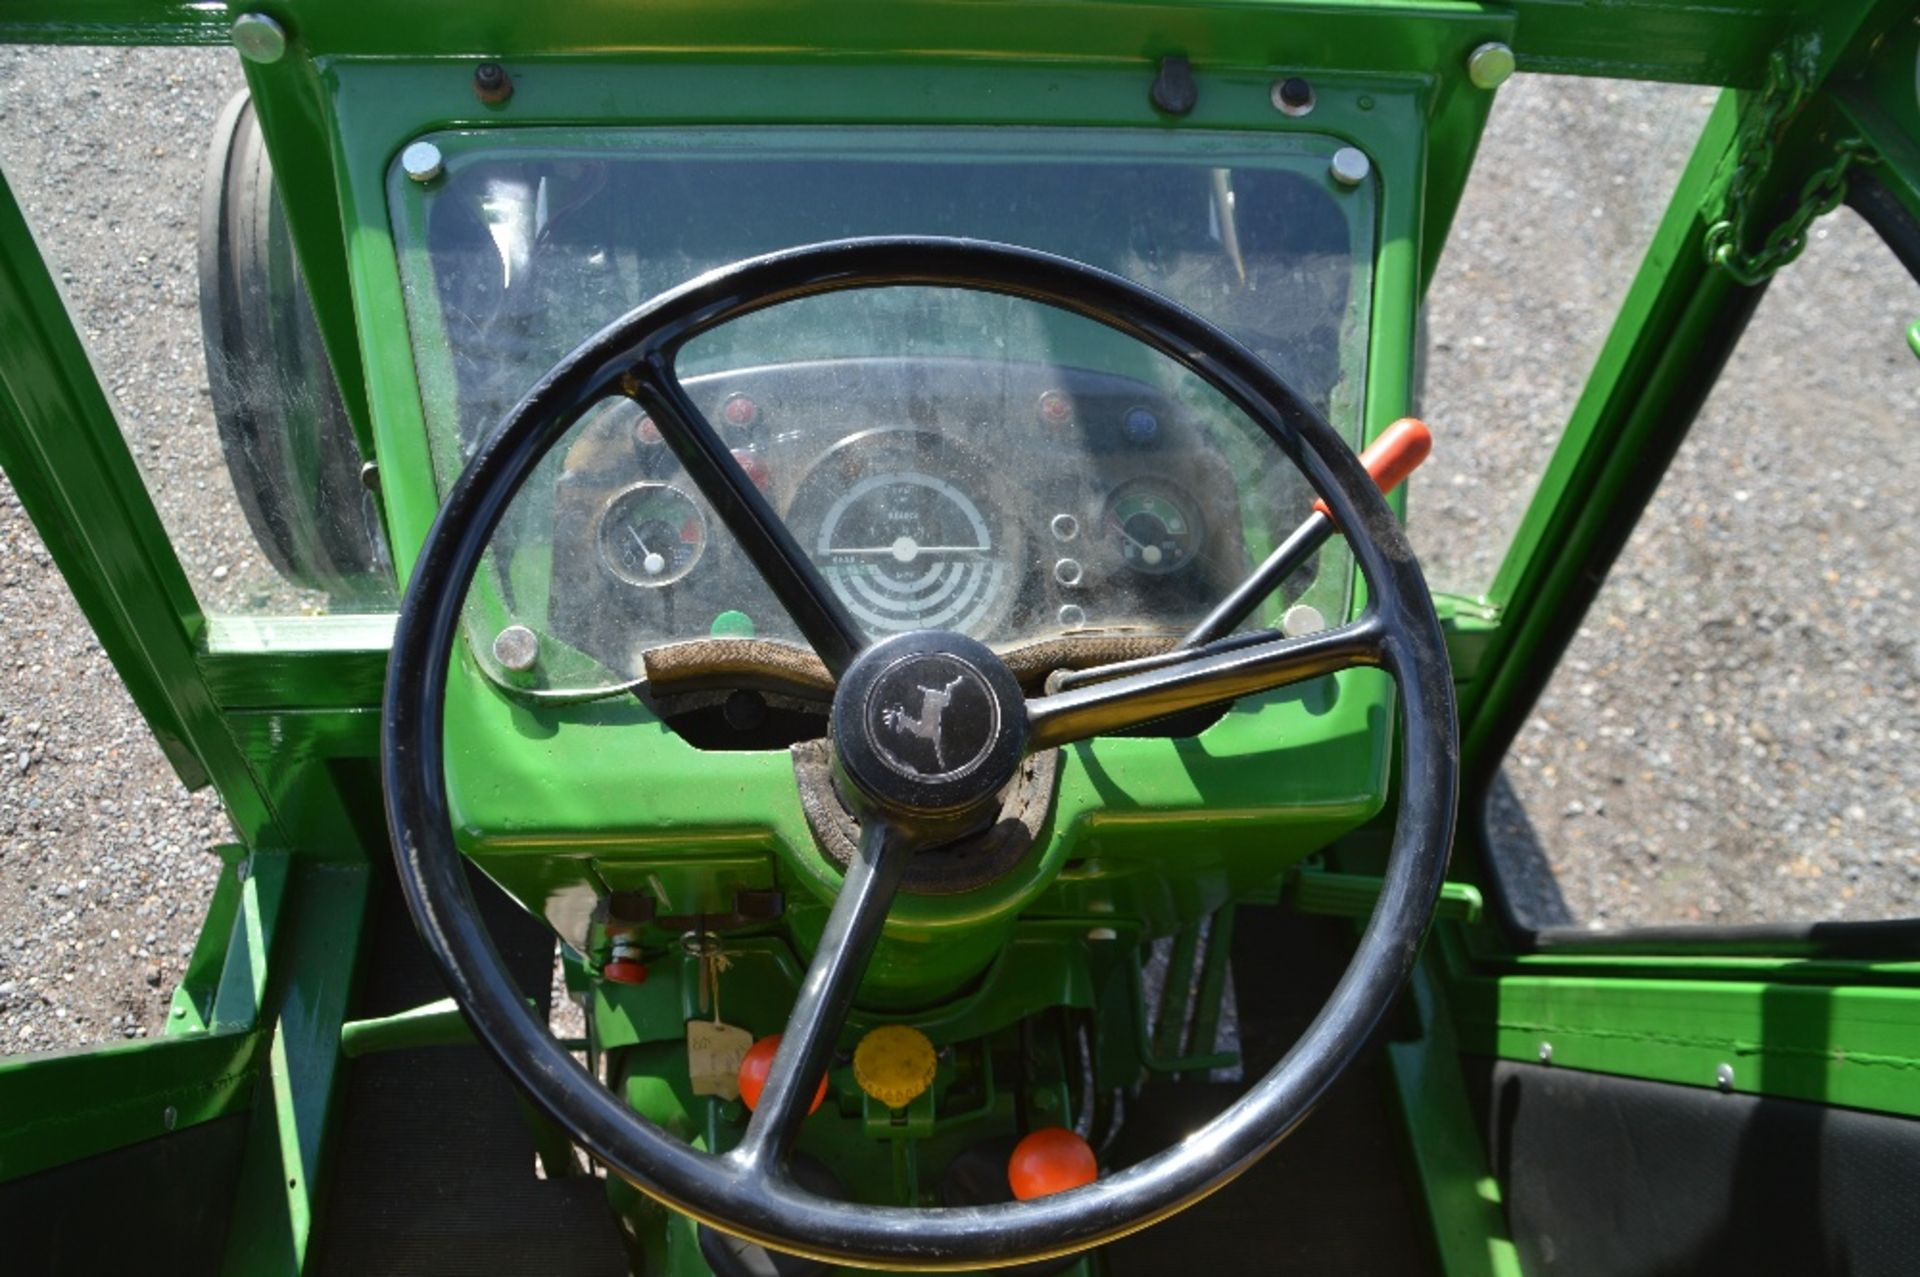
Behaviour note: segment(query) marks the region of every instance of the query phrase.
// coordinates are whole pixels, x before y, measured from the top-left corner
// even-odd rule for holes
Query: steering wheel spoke
[[[1179,713],[1359,666],[1380,666],[1385,658],[1386,628],[1372,611],[1346,625],[1295,638],[1281,638],[1226,650],[1196,651],[1191,659],[1033,699],[1027,705],[1031,748],[1052,747],[1140,725]]]
[[[769,1174],[785,1160],[828,1063],[914,849],[910,837],[883,819],[870,819],[829,916],[813,960],[802,983],[753,1117],[730,1159],[752,1176]]]
[[[655,350],[635,363],[625,389],[652,417],[664,440],[827,668],[837,680],[866,643],[862,631],[784,523],[708,421],[688,397],[667,354]]]

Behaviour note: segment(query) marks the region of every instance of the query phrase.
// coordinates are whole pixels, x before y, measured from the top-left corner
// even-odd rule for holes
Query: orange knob
[[[601,968],[601,975],[608,981],[632,985],[644,983],[648,977],[648,968],[640,962],[624,958],[609,961]]]
[[[1098,1175],[1097,1159],[1090,1145],[1074,1132],[1064,1128],[1052,1127],[1033,1131],[1017,1144],[1008,1162],[1008,1182],[1016,1198],[1024,1201],[1079,1187],[1094,1181]]]
[[[1431,454],[1433,440],[1429,427],[1418,419],[1409,417],[1395,422],[1361,454],[1360,460],[1381,491],[1390,494]],[[1330,511],[1323,501],[1315,501],[1314,510],[1331,518]]]
[[[738,1076],[739,1094],[750,1110],[756,1109],[770,1071],[781,1040],[781,1035],[776,1034],[761,1038],[752,1045],[742,1058]],[[810,1115],[819,1108],[826,1095],[827,1078],[823,1075],[808,1111]]]

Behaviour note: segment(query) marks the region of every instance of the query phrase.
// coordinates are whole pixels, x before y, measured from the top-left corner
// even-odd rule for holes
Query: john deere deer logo
[[[903,703],[886,707],[881,714],[882,723],[890,730],[918,737],[929,742],[932,746],[938,767],[945,773],[947,766],[941,730],[942,716],[952,700],[954,692],[965,676],[960,674],[939,689],[920,687],[921,703],[918,717],[909,716]]]

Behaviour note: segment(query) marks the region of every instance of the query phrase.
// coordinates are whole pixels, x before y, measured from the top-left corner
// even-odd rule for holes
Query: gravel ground
[[[1535,916],[1598,920],[1883,914],[1913,907],[1916,886],[1913,532],[1881,499],[1912,495],[1917,379],[1898,337],[1920,300],[1883,251],[1840,219],[1768,300],[1759,328],[1780,333],[1743,351],[1731,378],[1739,395],[1718,397],[1522,744],[1498,813]],[[1415,539],[1438,587],[1473,593],[1484,587],[1625,287],[1678,165],[1711,97],[1698,90],[1521,79],[1505,90],[1429,309],[1434,340],[1427,408],[1442,443],[1414,497]],[[157,1031],[218,867],[207,847],[230,835],[215,801],[180,790],[9,490],[0,483],[0,612],[25,655],[0,687],[0,1051],[49,1049]],[[273,580],[234,503],[213,433],[200,346],[193,242],[206,137],[240,75],[227,51],[0,50],[0,162],[41,235],[144,466],[196,586],[213,611],[313,605]]]

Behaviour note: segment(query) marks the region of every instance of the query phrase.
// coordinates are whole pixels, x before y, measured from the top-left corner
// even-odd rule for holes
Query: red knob
[[[643,984],[648,977],[648,969],[640,962],[625,958],[608,961],[601,969],[602,977],[608,981],[632,985]]]
[[[770,1071],[781,1040],[781,1035],[776,1034],[758,1039],[742,1058],[738,1076],[739,1094],[750,1110],[756,1109]],[[826,1095],[827,1079],[823,1074],[808,1111],[810,1115],[819,1108]]]
[[[1082,1186],[1094,1181],[1098,1175],[1097,1159],[1089,1144],[1071,1130],[1055,1127],[1034,1130],[1017,1144],[1008,1162],[1008,1182],[1016,1198],[1025,1201]]]

